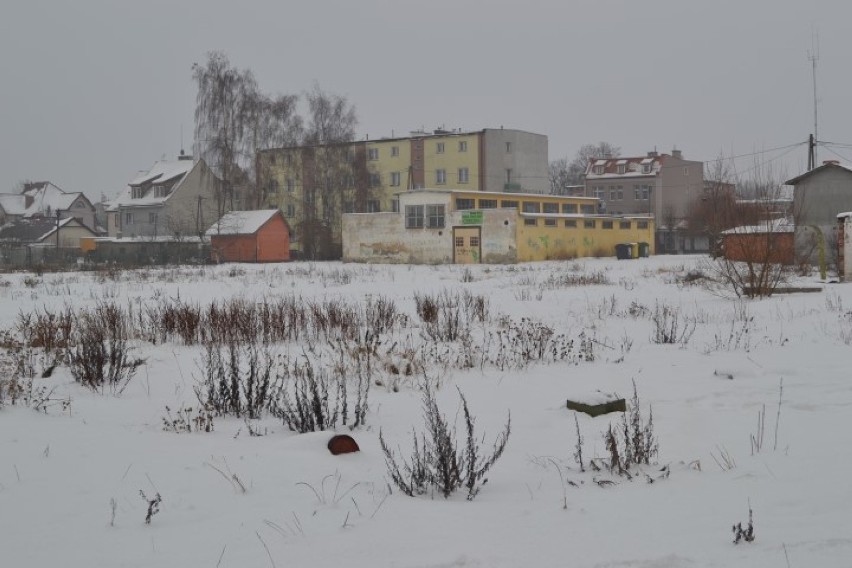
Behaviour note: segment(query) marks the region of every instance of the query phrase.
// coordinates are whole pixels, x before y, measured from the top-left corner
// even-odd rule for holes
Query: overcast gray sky
[[[84,191],[93,200],[117,192],[141,169],[180,150],[181,125],[187,150],[191,149],[195,92],[190,67],[215,49],[226,52],[235,66],[252,68],[264,91],[301,94],[317,80],[323,89],[345,95],[358,109],[360,136],[400,136],[417,127],[477,129],[502,126],[547,134],[551,159],[573,155],[581,144],[605,140],[622,147],[624,155],[679,147],[689,159],[712,160],[720,154],[743,154],[805,141],[813,125],[811,69],[807,57],[813,29],[818,29],[821,43],[818,77],[821,140],[852,144],[852,76],[849,72],[852,49],[852,1],[718,0],[643,0],[408,1],[370,0],[324,2],[264,1],[99,1],[51,2],[4,0],[0,14],[0,190],[8,193],[20,180],[50,180],[69,191]],[[770,154],[792,177],[807,164],[804,147]],[[751,157],[736,162],[741,171],[751,167]],[[852,149],[833,148],[835,152],[852,157]],[[838,157],[822,149],[819,159]]]

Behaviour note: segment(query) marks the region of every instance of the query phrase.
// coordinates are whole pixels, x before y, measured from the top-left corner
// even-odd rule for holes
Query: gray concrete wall
[[[506,169],[512,169],[512,183],[520,184],[520,191],[536,193],[549,193],[548,158],[548,136],[510,129],[485,129],[483,133],[485,176],[484,191],[500,192],[508,191],[505,187],[507,180]],[[507,152],[507,142],[510,148]]]
[[[817,229],[821,232],[825,241],[827,262],[831,264],[836,262],[837,228],[837,213],[852,211],[852,173],[844,169],[830,167],[814,173],[795,186],[794,193],[793,215],[796,226],[796,253],[800,261],[817,262]]]

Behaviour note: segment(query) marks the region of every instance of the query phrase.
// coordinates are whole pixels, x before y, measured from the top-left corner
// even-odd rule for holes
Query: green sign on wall
[[[463,212],[462,217],[462,225],[481,225],[483,220],[483,212],[480,210],[472,210]]]

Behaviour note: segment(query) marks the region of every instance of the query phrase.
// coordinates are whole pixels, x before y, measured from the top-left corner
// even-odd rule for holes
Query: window
[[[405,226],[407,228],[423,228],[424,224],[424,205],[415,205],[411,206],[407,205],[405,208],[406,217]]]
[[[276,193],[278,191],[279,185],[278,181],[275,179],[271,179],[268,181],[267,188],[268,192],[272,193]]]
[[[464,246],[464,238],[462,237],[455,237],[454,241],[455,243],[455,247],[458,248],[463,248]]]
[[[519,203],[518,201],[510,200],[502,200],[501,203],[501,208],[513,208],[517,209],[519,207]]]
[[[615,186],[610,186],[609,197],[610,201],[615,201],[616,199],[616,193]]]
[[[581,205],[581,213],[584,214],[595,214],[595,206],[590,204],[583,204],[585,205]]]
[[[644,221],[640,220],[641,221],[637,221],[637,228],[640,229],[648,229],[649,226],[648,221]]]
[[[506,169],[506,183],[512,183],[512,169]]]
[[[590,229],[594,229],[596,225],[595,221],[593,220],[585,220],[584,223],[584,228]]]
[[[400,185],[400,172],[391,172],[390,177],[390,185],[395,187]]]
[[[686,177],[690,176],[689,175],[689,169],[688,167],[684,167],[683,170],[683,175]]]
[[[126,212],[124,220],[126,225],[130,225],[134,224],[134,214],[131,212]]]
[[[561,207],[562,213],[565,214],[576,214],[577,212],[577,206],[578,205],[574,204],[563,203]]]
[[[156,224],[158,220],[158,214],[154,212],[149,212],[148,217],[148,223],[151,224]]]
[[[634,200],[640,200],[641,198],[641,189],[639,185],[635,185],[633,186],[634,194]]]
[[[394,157],[398,157],[399,155],[399,147],[397,146],[392,146],[391,149],[391,156]]]
[[[540,203],[535,202],[523,201],[523,213],[540,213]]]
[[[155,197],[164,197],[168,195],[168,189],[166,186],[160,185],[155,185],[154,187],[153,185],[154,193]],[[277,181],[276,184],[277,186]]]
[[[444,169],[437,169],[436,172],[436,184],[437,184],[441,185],[446,184],[446,170]]]
[[[430,228],[443,228],[445,225],[445,206],[441,204],[426,205],[426,214],[428,226]]]
[[[544,213],[559,213],[559,203],[546,202],[542,204]]]
[[[355,209],[354,202],[350,200],[348,200],[343,203],[342,209],[343,207],[343,213],[354,213]]]
[[[377,148],[368,148],[368,159],[374,161],[379,159],[379,149]]]
[[[511,142],[506,142],[506,151],[507,153],[511,152]]]
[[[367,213],[375,213],[380,212],[380,201],[376,199],[367,200]]]
[[[288,166],[292,166],[293,158],[292,154],[286,154],[286,165]]]
[[[469,182],[469,170],[466,166],[458,169],[458,183],[465,183],[465,184]]]
[[[459,141],[458,146],[458,151],[461,152],[467,152],[467,150],[468,146],[467,141]]]
[[[287,204],[286,215],[289,217],[295,217],[295,206],[291,204],[289,204],[288,206]]]
[[[286,182],[286,186],[287,192],[293,193],[292,192],[294,191],[295,187],[295,180],[292,178],[287,178]]]
[[[379,173],[371,173],[370,176],[370,187],[379,187],[381,184],[381,178]]]
[[[605,229],[613,229],[614,224],[613,221],[609,220],[606,220],[602,221],[602,228]]]
[[[619,226],[620,229],[630,229],[631,227],[631,222],[629,221],[620,221]]]
[[[133,199],[142,198],[144,195],[144,189],[141,187],[133,187],[132,190],[132,197]]]
[[[557,225],[557,219],[550,218],[546,218],[545,220],[544,218],[544,226],[549,227],[556,227]]]
[[[528,218],[524,219],[524,225],[527,226],[536,226],[537,224],[537,219],[533,218]]]
[[[594,190],[594,197],[598,199],[605,199],[605,190],[603,186],[596,186]]]
[[[475,209],[475,200],[467,198],[456,198],[456,210],[466,210]]]
[[[577,221],[572,219],[573,220],[565,220],[563,225],[567,228],[576,228],[577,226]]]
[[[617,200],[621,201],[622,200],[624,195],[622,186],[618,186],[617,195]]]
[[[602,165],[595,165],[593,169],[593,173],[597,175],[602,175],[604,172],[604,166]]]
[[[473,247],[479,247],[480,245],[480,237],[478,236],[471,236],[470,239],[470,246]]]
[[[651,163],[647,163],[642,165],[642,173],[645,174],[650,174],[652,170],[652,165]]]
[[[492,209],[497,208],[497,199],[479,199],[479,209]]]
[[[443,142],[440,142],[436,143],[436,153],[441,154],[443,154],[445,150],[445,143]]]
[[[626,164],[618,164],[617,167],[617,173],[620,174],[624,174],[626,171]]]
[[[650,194],[651,186],[647,185],[643,186],[642,187],[642,199],[644,200],[648,200]]]
[[[399,202],[398,198],[395,198],[391,200],[392,212],[397,213],[399,212]]]

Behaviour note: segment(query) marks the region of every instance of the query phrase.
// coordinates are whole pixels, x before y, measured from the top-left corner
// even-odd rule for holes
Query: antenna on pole
[[[183,125],[181,122],[180,129],[180,145],[181,153],[183,154],[184,147],[183,130]]]
[[[814,109],[813,107],[814,121],[814,127],[813,134],[810,140],[809,149],[809,169],[816,167],[817,159],[817,154],[816,147],[818,143],[818,112],[817,81],[816,75],[817,67],[817,63],[819,59],[819,36],[818,31],[812,29],[812,47],[808,54],[808,58],[812,65],[813,97]]]

